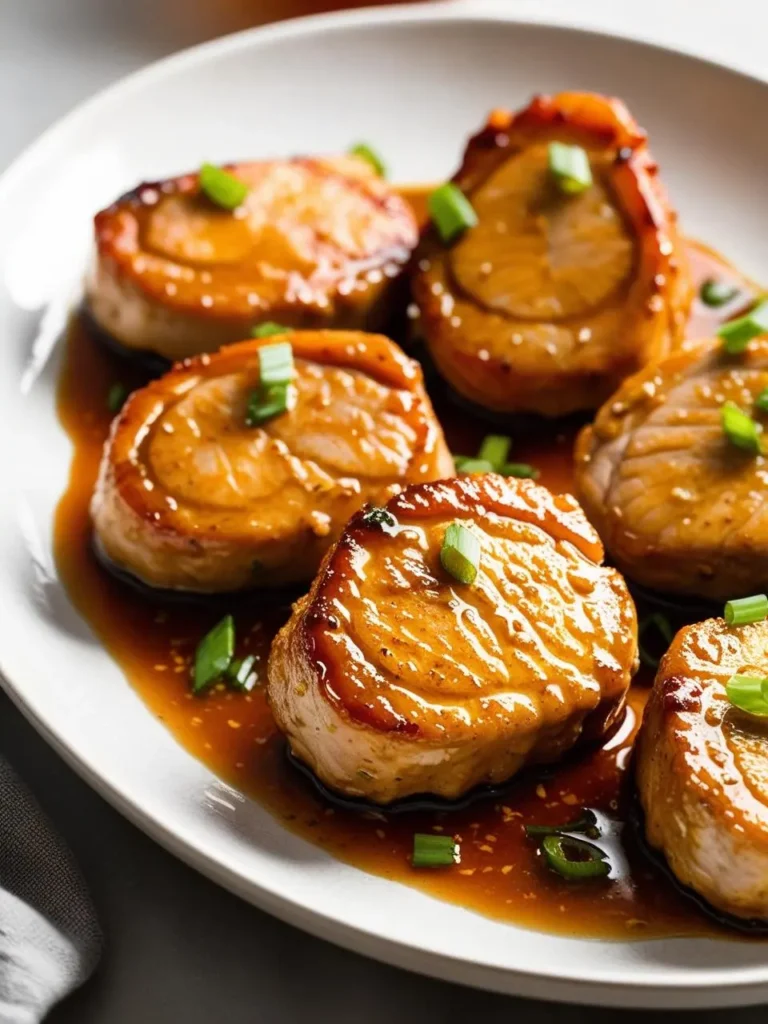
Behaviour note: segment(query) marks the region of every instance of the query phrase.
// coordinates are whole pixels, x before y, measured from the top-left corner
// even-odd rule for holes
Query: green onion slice
[[[251,336],[254,338],[261,338],[289,333],[292,329],[272,321],[266,321],[256,326],[251,329]]]
[[[512,477],[536,479],[540,476],[539,470],[529,464],[508,462],[501,467],[500,472],[502,475]]]
[[[109,390],[107,397],[107,407],[110,413],[115,414],[120,411],[130,392],[128,388],[123,384],[118,382],[112,385]]]
[[[707,279],[702,284],[700,290],[700,299],[707,305],[711,307],[721,307],[736,298],[740,291],[738,287],[731,283],[714,279]]]
[[[582,147],[556,142],[550,142],[548,149],[548,162],[550,172],[559,190],[565,194],[572,195],[578,194],[584,191],[592,185],[592,176],[588,154]]]
[[[488,435],[484,439],[479,450],[477,458],[482,461],[488,461],[496,472],[497,472],[506,461],[512,444],[511,438],[507,436],[497,435]]]
[[[736,674],[729,679],[726,685],[726,693],[731,704],[750,714],[761,716],[768,716],[768,679],[740,675]]]
[[[494,466],[490,461],[483,459],[473,458],[461,458],[460,464],[456,464],[456,468],[461,475],[480,473],[489,473],[494,471]]]
[[[250,427],[258,426],[289,410],[289,384],[276,384],[266,388],[260,387],[250,396],[246,412],[246,425]]]
[[[472,584],[477,576],[481,555],[481,547],[479,538],[475,533],[460,523],[452,523],[447,527],[440,553],[440,560],[444,569],[457,580],[464,584]]]
[[[768,617],[768,597],[764,593],[743,598],[731,600],[725,603],[723,616],[728,626],[739,626],[760,621]]]
[[[657,645],[659,637],[664,643],[664,652],[671,645],[673,637],[673,630],[666,616],[659,612],[648,615],[640,622],[638,631],[639,649],[639,654],[641,662],[648,667],[654,670],[658,668],[660,659],[648,649],[645,642],[649,634],[657,639]]]
[[[231,211],[240,206],[247,196],[249,189],[245,183],[230,173],[210,163],[204,163],[199,172],[199,184],[202,191],[213,203],[222,208]]]
[[[226,671],[226,676],[227,680],[232,687],[243,692],[250,692],[255,686],[258,678],[256,672],[253,671],[253,667],[256,661],[256,656],[252,654],[242,659],[233,660]]]
[[[268,387],[274,385],[287,385],[292,379],[294,375],[294,363],[291,343],[282,342],[264,346],[259,349],[260,371],[260,382],[262,386]]]
[[[229,668],[234,654],[235,634],[234,622],[231,615],[227,615],[214,626],[198,645],[195,657],[192,693],[199,694],[224,674]]]
[[[475,226],[478,222],[477,216],[470,202],[459,188],[454,184],[449,182],[439,186],[428,198],[428,210],[442,240],[447,243],[453,240],[464,231]]]
[[[251,427],[259,425],[289,410],[289,386],[294,374],[294,364],[291,343],[281,342],[264,346],[259,350],[260,368],[260,386],[250,395],[246,413],[246,424]]]
[[[756,398],[754,404],[759,411],[768,413],[768,388],[761,391]]]
[[[721,423],[723,432],[731,444],[754,455],[762,454],[761,433],[761,428],[752,417],[733,402],[728,400],[721,407]]]
[[[450,866],[459,862],[459,848],[452,836],[415,833],[413,839],[413,849],[411,861],[412,865],[417,868]]]
[[[743,352],[750,341],[768,330],[768,300],[759,303],[747,314],[736,319],[728,321],[719,328],[717,334],[723,341],[723,347],[728,354],[738,354]]]
[[[384,508],[374,506],[366,510],[362,516],[362,522],[367,525],[381,527],[387,532],[385,528],[392,528],[398,526],[396,517],[390,512]]]
[[[585,834],[593,838],[597,838],[602,834],[598,825],[597,818],[593,811],[587,809],[577,820],[560,826],[552,825],[525,825],[526,836],[531,837],[553,835],[562,835],[576,832]]]
[[[557,835],[547,835],[542,842],[541,849],[549,867],[566,879],[577,880],[606,877],[610,872],[610,865],[604,852],[592,843],[571,836]]]
[[[383,178],[387,176],[387,168],[377,151],[366,143],[361,142],[352,146],[349,150],[349,154],[363,159],[370,164],[376,174]]]

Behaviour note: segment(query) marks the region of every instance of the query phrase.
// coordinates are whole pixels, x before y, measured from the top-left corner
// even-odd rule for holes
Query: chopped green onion
[[[560,191],[566,194],[573,195],[583,192],[592,185],[592,176],[588,154],[582,147],[557,142],[550,142],[548,149],[548,157],[549,169]]]
[[[248,187],[244,182],[225,170],[210,163],[204,163],[201,167],[199,174],[199,184],[202,191],[213,203],[222,208],[231,211],[241,205],[248,193]]]
[[[481,554],[481,547],[479,538],[475,533],[460,523],[452,523],[447,527],[440,553],[440,560],[444,569],[460,582],[466,584],[473,583],[477,575]]]
[[[378,153],[371,147],[365,143],[361,143],[354,144],[349,150],[349,154],[363,159],[368,162],[377,174],[381,177],[386,177],[387,169],[385,164]]]
[[[231,615],[227,615],[214,626],[198,645],[195,655],[193,687],[193,693],[199,694],[224,674],[230,666],[233,657],[235,638],[234,622]]]
[[[478,459],[488,461],[496,472],[506,462],[512,443],[511,438],[499,435],[489,435],[484,438],[478,453]]]
[[[707,279],[702,284],[700,290],[700,298],[707,305],[711,307],[719,307],[724,305],[733,300],[739,293],[739,288],[730,283],[713,279]]]
[[[450,242],[466,229],[474,227],[478,222],[477,216],[471,204],[462,191],[454,184],[449,182],[440,186],[429,196],[428,207],[431,218],[444,242]]]
[[[719,328],[717,334],[723,341],[723,347],[728,354],[738,354],[744,351],[750,341],[768,330],[768,301],[762,301],[749,312],[743,316],[725,323]]]
[[[256,661],[256,656],[252,654],[242,659],[233,660],[228,668],[226,672],[226,678],[232,687],[243,692],[249,692],[255,687],[257,680],[257,674],[253,671],[253,667]]]
[[[289,384],[276,384],[269,387],[257,389],[249,398],[246,414],[246,425],[252,427],[260,425],[289,410]]]
[[[374,526],[387,527],[391,528],[397,526],[397,518],[385,508],[377,507],[371,507],[364,512],[362,516],[362,521],[367,525]]]
[[[639,649],[639,654],[641,662],[648,667],[654,670],[658,668],[660,659],[650,652],[644,644],[644,639],[650,628],[665,642],[665,651],[673,641],[673,630],[666,616],[658,612],[649,615],[640,622],[638,631]]]
[[[575,880],[591,878],[606,877],[610,872],[610,866],[604,852],[592,843],[571,836],[549,835],[543,839],[541,848],[549,867],[566,879]]]
[[[251,336],[254,338],[261,338],[289,333],[292,329],[272,321],[267,321],[256,326],[251,329]]]
[[[764,593],[731,600],[725,603],[723,616],[728,626],[739,626],[760,621],[768,617],[768,597]]]
[[[262,386],[269,387],[273,385],[286,385],[292,380],[294,373],[294,366],[292,348],[291,344],[287,342],[265,345],[259,349],[260,371],[260,382]]]
[[[539,470],[529,464],[521,463],[513,463],[509,462],[504,464],[500,469],[500,473],[505,476],[523,478],[537,479],[540,475]]]
[[[460,471],[462,467],[467,461],[471,461],[472,457],[464,455],[456,454],[452,454],[453,459],[455,468],[458,471]]]
[[[736,674],[729,679],[726,685],[726,693],[731,704],[750,714],[761,716],[768,716],[768,679],[744,676]]]
[[[755,406],[759,411],[768,413],[768,388],[762,390],[755,400]]]
[[[426,867],[441,867],[450,866],[459,862],[459,852],[457,844],[452,836],[416,833],[413,838],[413,849],[411,861],[413,867],[421,868]]]
[[[456,467],[460,474],[464,475],[478,473],[489,473],[494,471],[494,466],[490,461],[476,458],[462,458],[460,464]]]
[[[107,407],[110,413],[115,414],[120,411],[130,392],[126,386],[119,382],[112,385],[107,396]]]
[[[732,445],[756,455],[762,452],[761,437],[761,428],[749,414],[745,412],[732,401],[727,401],[721,407],[721,423],[723,432]]]
[[[593,811],[587,809],[578,820],[558,826],[544,825],[525,825],[526,836],[531,837],[553,835],[561,835],[576,832],[585,834],[593,838],[597,838],[602,834],[597,822],[597,818]]]

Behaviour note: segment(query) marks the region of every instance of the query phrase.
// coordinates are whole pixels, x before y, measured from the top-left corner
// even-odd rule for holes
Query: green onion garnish
[[[512,444],[511,438],[499,435],[489,435],[484,438],[478,453],[478,459],[488,461],[497,472],[506,461]]]
[[[577,820],[560,826],[544,825],[525,825],[526,836],[531,837],[553,835],[561,835],[576,832],[585,834],[593,838],[597,838],[602,834],[598,825],[596,816],[593,811],[587,809]]]
[[[581,147],[557,142],[550,142],[548,149],[548,160],[550,172],[561,192],[570,195],[574,195],[584,191],[592,185],[592,175],[588,156],[586,151]]]
[[[428,208],[431,218],[444,242],[450,242],[466,229],[476,226],[478,218],[470,202],[459,188],[454,184],[449,182],[439,186],[428,198]]]
[[[528,464],[522,463],[510,463],[503,464],[499,472],[505,476],[523,478],[538,479],[540,474],[538,469]]]
[[[731,704],[750,714],[761,716],[768,716],[768,679],[744,676],[739,674],[731,676],[726,685],[726,693]]]
[[[251,329],[251,337],[256,338],[261,338],[289,333],[292,329],[271,321],[267,321],[256,326]]]
[[[768,617],[768,597],[764,593],[727,601],[724,607],[723,617],[728,626],[739,626],[760,621]]]
[[[459,862],[459,853],[458,846],[453,837],[433,834],[417,834],[413,836],[412,866],[417,868],[450,866]]]
[[[256,660],[256,655],[251,654],[242,659],[233,660],[226,671],[226,678],[228,683],[235,689],[248,693],[255,687],[257,680],[257,674],[252,670]]]
[[[644,641],[649,631],[658,638],[660,637],[664,644],[665,652],[673,640],[673,630],[666,616],[659,612],[648,615],[640,622],[638,631],[639,649],[639,654],[641,662],[648,667],[654,670],[658,668],[660,658],[655,656],[645,645]]]
[[[754,404],[759,411],[768,413],[768,387],[760,392],[756,398]]]
[[[480,473],[489,473],[494,471],[494,466],[489,460],[467,457],[460,457],[460,462],[455,464],[458,471],[461,475]]]
[[[252,427],[260,425],[288,411],[289,407],[289,385],[283,384],[277,384],[270,387],[257,389],[249,398],[245,421],[247,426]]]
[[[231,211],[241,205],[248,193],[248,186],[242,181],[230,173],[210,163],[204,163],[201,167],[199,174],[199,184],[202,191],[213,203],[222,208]]]
[[[460,582],[466,584],[473,583],[477,575],[481,554],[481,545],[478,536],[472,531],[460,523],[452,523],[447,527],[440,553],[440,560],[444,569]]]
[[[744,316],[727,322],[719,328],[717,334],[723,341],[723,347],[728,354],[738,354],[744,351],[750,341],[768,330],[768,301],[762,301]]]
[[[762,452],[761,437],[761,428],[749,414],[745,412],[732,401],[727,401],[721,407],[721,423],[723,432],[732,445],[756,455]]]
[[[397,526],[397,520],[394,515],[384,508],[374,506],[366,510],[362,516],[362,522],[369,526],[386,527],[391,528]]]
[[[610,866],[604,852],[592,843],[571,836],[555,835],[547,835],[542,842],[541,848],[549,867],[566,879],[577,880],[591,878],[606,877],[610,872]]]
[[[362,142],[354,145],[349,149],[349,154],[363,159],[368,162],[377,174],[381,177],[386,177],[387,169],[385,164],[378,153],[371,147],[367,144]]]
[[[708,279],[703,282],[700,289],[700,299],[707,305],[711,307],[719,307],[724,305],[734,299],[739,293],[739,288],[732,284],[714,279]]]
[[[256,391],[249,398],[246,415],[246,423],[249,427],[259,425],[287,411],[289,407],[289,386],[294,374],[294,365],[291,343],[281,342],[261,347],[259,351],[260,367],[260,384]]]
[[[119,382],[112,385],[109,390],[107,397],[107,407],[110,413],[115,414],[120,411],[130,392],[126,386]]]
[[[260,382],[262,386],[268,387],[274,385],[286,385],[292,380],[294,373],[294,366],[292,348],[291,344],[287,342],[265,345],[259,349],[260,371]]]
[[[233,657],[235,640],[234,622],[231,615],[227,615],[214,626],[198,645],[195,655],[192,693],[199,694],[224,674],[230,666]]]

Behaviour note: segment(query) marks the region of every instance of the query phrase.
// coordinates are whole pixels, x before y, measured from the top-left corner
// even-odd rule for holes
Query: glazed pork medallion
[[[229,346],[215,355],[192,358],[130,397],[113,424],[105,449],[91,511],[97,549],[107,563],[154,587],[204,592],[229,591],[304,581],[312,577],[322,557],[354,511],[366,501],[385,502],[407,484],[451,475],[454,466],[423,386],[420,368],[386,337],[355,332],[292,332]]]
[[[229,165],[226,170],[205,164],[201,172],[138,187],[95,216],[96,260],[86,286],[87,310],[100,328],[126,349],[150,351],[173,361],[220,347],[247,336],[253,326],[270,320],[298,328],[382,329],[392,314],[391,303],[399,274],[417,240],[417,227],[410,207],[378,176],[367,160],[352,156],[329,159],[309,158]]]
[[[726,337],[692,343],[628,380],[599,412],[593,424],[583,429],[576,448],[576,479],[578,496],[616,565],[631,578],[658,591],[723,600],[764,590],[768,574],[768,463],[763,452],[762,428],[768,406],[768,338],[754,340],[742,351]],[[736,328],[750,320],[734,321]]]
[[[296,602],[291,619],[274,640],[268,668],[269,702],[294,753],[327,785],[345,794],[383,804],[421,792],[454,799],[479,784],[505,781],[527,764],[555,762],[580,741],[600,738],[621,714],[637,656],[635,606],[619,573],[602,565],[603,547],[573,497],[554,494],[536,484],[489,473],[409,487],[383,507],[359,511],[327,555],[308,595]]]
[[[637,779],[649,844],[663,853],[676,876],[719,910],[740,918],[768,919],[768,680],[768,624],[766,620],[730,627],[720,618],[685,627],[678,633],[659,670],[637,744]]]
[[[469,141],[460,170],[431,200],[434,227],[428,228],[417,252],[413,289],[419,313],[418,329],[439,372],[457,394],[494,413],[530,412],[554,417],[599,406],[625,377],[681,341],[692,292],[674,211],[670,208],[644,134],[620,101],[588,93],[564,93],[553,97],[539,96],[517,114],[495,111],[482,131]]]

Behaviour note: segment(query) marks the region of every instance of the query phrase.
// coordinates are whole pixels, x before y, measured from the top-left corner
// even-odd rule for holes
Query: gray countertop
[[[478,1020],[488,1024],[516,1019],[614,1020],[619,1012],[535,1004],[460,988],[380,965],[307,936],[237,900],[165,853],[97,796],[41,740],[4,695],[0,694],[0,748],[27,782],[71,846],[91,887],[108,939],[103,963],[93,981],[52,1014],[51,1024],[203,1024],[218,1019],[230,1024],[254,1021],[359,1021],[361,1014],[369,1024]],[[133,68],[195,41],[287,13],[303,13],[333,4],[322,0],[286,3],[275,0],[4,0],[0,4],[0,170],[43,128],[84,97]],[[649,0],[642,7],[649,25],[648,7],[657,7],[671,35],[689,25],[707,53],[723,53],[722,0]],[[623,2],[596,0],[587,4],[594,23],[621,27]],[[736,1],[728,5],[730,27],[740,8],[743,24],[754,9]],[[751,31],[746,46],[752,49],[752,67],[766,34]],[[726,1021],[730,1011],[697,1014],[707,1024]],[[740,1024],[757,1023],[761,1010],[738,1012]],[[545,5],[563,12],[573,4],[553,0]],[[540,10],[533,0],[520,0],[520,8]],[[637,1011],[629,1020],[647,1017]]]

